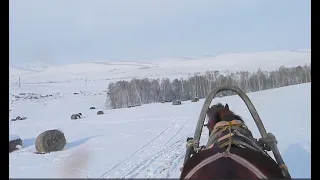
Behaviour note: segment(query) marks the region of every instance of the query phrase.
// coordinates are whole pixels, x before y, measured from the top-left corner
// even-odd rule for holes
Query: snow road
[[[66,178],[70,177],[81,178],[175,178],[180,176],[179,169],[183,161],[185,150],[186,138],[193,135],[199,114],[203,104],[203,99],[196,103],[182,102],[182,106],[173,106],[169,103],[144,105],[136,107],[112,110],[104,109],[106,94],[75,95],[66,93],[37,99],[19,98],[11,97],[10,112],[10,119],[18,115],[28,117],[23,121],[10,121],[10,134],[17,134],[23,141],[23,148],[19,150],[9,154],[9,168],[10,178]],[[288,166],[292,176],[296,178],[310,178],[311,140],[311,83],[297,85],[263,91],[248,94],[260,115],[268,132],[272,132],[277,138],[279,148]],[[43,131],[56,128],[61,129],[65,134],[67,141],[66,147],[62,151],[45,154],[36,154],[34,145],[36,137]],[[235,96],[221,98],[215,99],[213,103],[220,102],[229,104],[230,109],[244,118],[255,137],[261,137],[245,105],[239,97]],[[70,114],[82,112],[84,119],[70,120]],[[208,134],[204,130],[201,143],[205,145]],[[95,115],[98,110],[104,110],[105,114],[101,115]],[[89,110],[89,106],[96,106],[96,110]],[[18,95],[18,90],[12,92]]]

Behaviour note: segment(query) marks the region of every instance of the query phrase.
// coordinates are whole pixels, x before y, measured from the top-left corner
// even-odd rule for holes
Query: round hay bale
[[[98,110],[97,115],[101,115],[105,113],[103,111],[99,111]]]
[[[72,114],[71,117],[72,120],[79,119],[81,118],[81,115],[79,114]]]
[[[26,117],[19,117],[21,118],[17,120],[26,120]]]
[[[38,152],[43,153],[51,152],[55,151],[59,151],[63,149],[66,143],[66,139],[65,138],[64,133],[59,130],[53,129],[55,130],[48,130],[40,134],[37,138],[35,144],[35,146]]]

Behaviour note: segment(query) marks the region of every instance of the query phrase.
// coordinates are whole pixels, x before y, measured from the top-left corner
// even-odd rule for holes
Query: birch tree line
[[[234,73],[222,74],[218,71],[208,71],[203,74],[196,73],[193,77],[186,79],[175,79],[171,82],[168,78],[160,79],[150,79],[146,78],[142,79],[133,79],[130,81],[123,80],[108,84],[108,94],[107,105],[113,109],[139,105],[143,104],[163,102],[170,102],[174,100],[183,100],[181,101],[189,100],[195,97],[204,98],[214,89],[220,86],[229,85],[240,87],[246,93],[292,85],[311,82],[311,64],[307,65],[289,68],[282,66],[277,70],[268,72],[260,70],[251,73],[247,71],[241,71]],[[218,96],[223,97],[223,96],[234,95],[234,93],[230,91],[219,92]]]

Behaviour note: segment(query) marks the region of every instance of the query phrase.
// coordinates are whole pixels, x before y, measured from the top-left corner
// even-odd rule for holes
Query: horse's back
[[[198,170],[194,174],[191,178],[199,178],[203,179],[216,178],[256,178],[256,176],[246,167],[229,158],[220,158],[211,163],[208,164]],[[247,160],[257,168],[264,174],[269,178],[283,178],[282,172],[274,160],[260,152],[256,151],[246,148],[232,147],[230,152],[239,156]],[[180,178],[183,179],[191,170],[205,159],[209,158],[215,154],[224,152],[227,149],[223,148],[213,148],[209,149],[203,150],[191,157],[186,164],[185,164]]]

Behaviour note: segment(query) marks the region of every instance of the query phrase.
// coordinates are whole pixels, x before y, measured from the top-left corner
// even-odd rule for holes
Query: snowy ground
[[[93,63],[85,63],[62,66],[10,66],[9,120],[21,116],[26,116],[27,120],[17,121],[10,121],[10,139],[19,136],[23,141],[23,149],[9,154],[10,162],[9,166],[10,178],[34,178],[85,177],[93,178],[102,177],[147,177],[151,178],[170,177],[179,177],[179,172],[185,151],[185,142],[187,137],[193,135],[199,114],[204,100],[196,103],[184,102],[182,106],[173,106],[169,104],[151,104],[138,107],[112,110],[105,109],[105,102],[107,95],[105,90],[110,82],[122,79],[129,79],[136,77],[160,78],[165,77],[171,78],[187,77],[198,72],[202,73],[208,70],[214,70],[235,72],[241,70],[256,71],[259,67],[263,70],[274,70],[283,65],[287,67],[309,64],[311,60],[311,49],[306,50],[272,51],[251,53],[221,54],[211,57],[194,59],[190,58],[170,59],[164,59],[145,62],[137,61],[108,61],[104,60]],[[264,91],[249,94],[261,117],[268,131],[276,135],[280,150],[291,171],[292,177],[310,177],[311,155],[310,149],[311,143],[310,125],[311,119],[311,102],[310,83]],[[67,144],[63,151],[43,155],[35,154],[35,139],[43,131],[57,128],[65,132]],[[247,109],[239,97],[234,96],[217,99],[213,102],[228,103],[231,109],[245,118],[254,135],[258,137],[258,131]],[[70,120],[71,113],[83,113],[83,119],[74,121]],[[99,110],[104,110],[105,114],[99,116],[95,114]],[[17,87],[19,76],[21,80],[21,88]],[[204,132],[203,145],[206,141],[207,132]],[[97,110],[88,110],[92,106],[96,106]]]
[[[11,87],[10,92],[10,119],[20,116],[26,116],[27,120],[19,121],[10,121],[10,134],[18,135],[23,141],[23,149],[9,154],[9,168],[10,178],[48,178],[71,177],[103,178],[110,177],[125,177],[129,178],[140,177],[160,178],[171,177],[179,177],[179,169],[184,158],[186,137],[193,135],[199,114],[203,104],[203,99],[195,103],[183,102],[181,106],[173,106],[169,104],[155,104],[143,105],[138,107],[110,110],[104,108],[106,92],[83,92],[78,95],[73,95],[74,90],[63,89],[64,85],[54,84],[24,86],[20,89]],[[310,178],[311,170],[311,83],[303,84],[258,92],[248,94],[260,115],[268,132],[272,132],[277,137],[278,146],[293,177],[299,177]],[[56,128],[61,129],[67,138],[67,145],[63,151],[46,154],[34,154],[35,150],[34,143],[37,136],[43,131]],[[239,97],[235,96],[214,99],[214,102],[228,103],[231,109],[243,117],[246,121],[248,126],[256,137],[260,137],[257,129],[245,105]],[[84,118],[76,121],[69,120],[72,113],[82,112]],[[99,116],[95,114],[99,110],[104,110],[105,114]],[[206,143],[207,132],[204,132],[202,144]],[[92,106],[96,106],[97,110],[88,110]],[[22,92],[27,94],[18,94]]]

